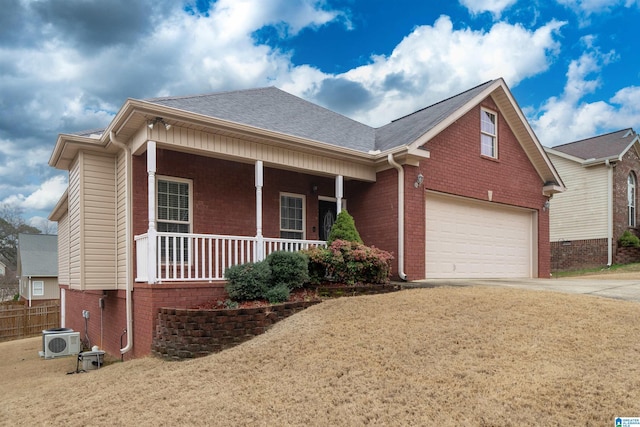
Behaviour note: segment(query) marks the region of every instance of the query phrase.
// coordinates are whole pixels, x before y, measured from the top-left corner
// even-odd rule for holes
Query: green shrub
[[[286,286],[290,291],[303,286],[309,279],[308,258],[304,253],[296,252],[277,251],[268,255],[266,259],[271,271],[270,287],[277,287],[281,285]]]
[[[379,284],[388,283],[391,273],[391,261],[393,257],[389,252],[355,242],[340,240],[335,240],[326,248],[317,248],[308,250],[310,278],[311,283],[317,284],[328,278],[338,282],[350,285],[361,283]]]
[[[225,272],[225,278],[228,282],[225,288],[228,294],[230,299],[241,301],[259,299],[263,298],[269,287],[271,272],[269,266],[265,261],[254,263],[247,263],[230,267]]]
[[[626,230],[622,235],[619,240],[620,245],[624,247],[640,247],[640,239],[635,235],[628,230]]]
[[[331,229],[327,241],[328,246],[336,240],[344,240],[350,242],[356,242],[362,244],[363,242],[356,228],[355,223],[353,218],[346,210],[342,210],[337,216],[336,220]]]
[[[284,284],[280,284],[273,287],[269,288],[266,292],[264,296],[271,304],[275,304],[284,302],[288,300],[290,295],[290,291],[288,286]]]

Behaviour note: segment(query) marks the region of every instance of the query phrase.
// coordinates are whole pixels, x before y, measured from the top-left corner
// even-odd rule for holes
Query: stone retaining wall
[[[311,306],[320,302],[318,299],[313,301],[293,302],[255,308],[249,308],[214,310],[163,308],[159,309],[156,331],[152,347],[152,353],[157,356],[172,360],[178,360],[205,356],[239,344],[265,332],[270,326],[279,321]]]

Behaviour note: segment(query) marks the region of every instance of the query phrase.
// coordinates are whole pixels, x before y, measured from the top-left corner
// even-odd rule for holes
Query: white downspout
[[[125,253],[126,259],[125,267],[126,271],[126,316],[127,342],[124,348],[120,349],[121,354],[129,352],[133,346],[133,331],[132,308],[132,294],[131,247],[132,242],[131,233],[131,217],[130,210],[132,205],[131,201],[132,193],[131,189],[132,183],[131,171],[132,167],[131,152],[129,147],[116,139],[115,133],[111,130],[110,135],[110,139],[113,144],[124,150],[126,158],[125,161],[125,204],[125,221],[126,249]]]
[[[398,270],[399,270],[398,274],[401,279],[405,281],[407,280],[407,276],[404,271],[404,230],[405,232],[404,222],[404,171],[401,165],[400,165],[394,160],[393,156],[390,152],[387,158],[390,165],[394,167],[398,172]]]
[[[607,235],[608,257],[607,266],[610,267],[613,261],[613,169],[614,165],[607,159],[605,163],[607,167],[607,186],[608,190],[607,203]]]
[[[28,307],[31,307],[32,303],[32,285],[31,276],[28,276]]]

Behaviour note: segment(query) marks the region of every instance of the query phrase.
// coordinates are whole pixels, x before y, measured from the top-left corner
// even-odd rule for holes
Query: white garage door
[[[481,202],[441,195],[429,194],[426,199],[426,278],[510,278],[532,277],[534,255],[533,242],[533,211],[516,209],[489,202]]]

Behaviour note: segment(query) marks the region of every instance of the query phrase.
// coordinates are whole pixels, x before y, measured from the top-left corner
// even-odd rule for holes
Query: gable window
[[[157,181],[157,232],[180,233],[191,233],[191,181],[177,178],[160,177]],[[188,260],[188,238],[166,237],[161,238],[161,255],[164,260],[168,255],[170,260],[174,260],[177,258],[174,252],[183,252],[182,260]]]
[[[636,178],[634,174],[630,173],[628,177],[628,224],[631,228],[636,226]]]
[[[280,197],[280,238],[297,239],[304,239],[304,196],[300,195],[282,193]]]
[[[481,110],[481,155],[493,158],[497,158],[497,114],[483,108]]]
[[[32,295],[35,296],[44,296],[44,281],[33,281],[32,284]]]

